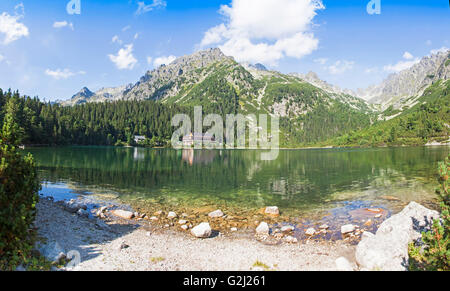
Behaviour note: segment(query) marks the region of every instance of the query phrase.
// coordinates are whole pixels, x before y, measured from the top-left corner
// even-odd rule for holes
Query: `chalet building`
[[[135,143],[138,143],[146,140],[146,137],[144,136],[134,136],[134,139]]]
[[[191,133],[183,137],[183,145],[186,147],[191,147],[195,145],[196,144],[202,144],[203,142],[203,145],[210,143],[214,143],[216,141],[215,140],[214,136],[210,134],[194,133],[195,134]]]

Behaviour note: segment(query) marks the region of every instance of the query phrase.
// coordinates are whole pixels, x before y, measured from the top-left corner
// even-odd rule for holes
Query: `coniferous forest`
[[[89,103],[73,106],[63,106],[59,104],[42,102],[36,97],[21,96],[18,91],[4,91],[0,89],[0,126],[8,107],[16,116],[23,133],[21,145],[134,145],[134,135],[141,135],[147,138],[141,145],[152,147],[170,146],[170,140],[175,128],[171,124],[172,117],[180,113],[188,114],[193,121],[193,104],[179,105],[173,103],[169,104],[151,100],[137,101],[121,101],[98,103]],[[437,83],[426,90],[422,98],[423,103],[405,111],[397,117],[387,120],[377,120],[376,115],[372,113],[357,112],[341,106],[334,110],[325,110],[323,114],[318,114],[320,110],[299,119],[303,125],[302,129],[297,123],[287,118],[281,118],[281,146],[293,147],[312,146],[351,146],[362,147],[379,146],[422,145],[431,140],[444,140],[448,138],[450,119],[449,107],[450,97],[450,83],[446,82],[444,87]],[[232,98],[221,98],[224,102],[219,106],[203,106],[204,114],[217,113],[223,116],[238,112]]]
[[[17,92],[8,91],[4,92],[0,89],[0,124],[3,123],[3,117],[8,106],[12,106],[20,126],[24,131],[21,143],[28,145],[111,145],[132,144],[134,135],[144,135],[158,145],[169,140],[172,134],[171,117],[178,113],[188,113],[188,109],[172,105],[166,105],[152,101],[123,101],[112,103],[95,103],[69,107],[64,107],[57,104],[43,103],[37,98],[22,96]]]

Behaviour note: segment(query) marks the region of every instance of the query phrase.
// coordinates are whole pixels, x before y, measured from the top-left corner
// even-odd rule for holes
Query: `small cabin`
[[[146,137],[144,136],[134,136],[134,139],[135,143],[139,143],[145,141],[146,139]]]

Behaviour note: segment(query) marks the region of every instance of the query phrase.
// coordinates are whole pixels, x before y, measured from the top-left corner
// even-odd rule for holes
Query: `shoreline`
[[[93,209],[77,200],[54,202],[51,197],[42,197],[37,205],[37,215],[35,223],[39,238],[35,248],[42,255],[59,266],[51,269],[55,271],[343,271],[386,270],[407,270],[408,266],[403,263],[408,256],[408,244],[419,238],[422,232],[428,230],[427,226],[433,217],[439,217],[439,213],[414,202],[410,202],[402,211],[386,219],[378,212],[382,209],[360,209],[356,211],[381,218],[372,230],[352,224],[344,225],[340,228],[342,240],[313,239],[329,231],[329,225],[323,225],[316,230],[311,228],[306,231],[308,238],[297,240],[292,226],[262,223],[248,229],[236,230],[230,233],[223,233],[207,223],[208,219],[193,228],[187,226],[188,221],[177,223],[179,217],[173,213],[160,213],[159,215],[170,216],[172,223],[165,226],[144,219],[145,216],[135,212],[129,206],[121,204],[105,206],[95,205]],[[278,214],[278,207],[266,207],[266,214]],[[218,216],[211,219],[225,219],[225,215],[219,211],[213,211]],[[415,219],[420,223],[419,229],[412,223]],[[393,251],[387,246],[396,245]],[[93,217],[88,213],[97,213]]]
[[[121,270],[185,270],[189,271],[236,270],[248,271],[269,270],[337,270],[335,260],[340,257],[346,257],[349,261],[354,262],[355,247],[342,241],[333,242],[327,241],[318,242],[310,240],[298,243],[281,242],[273,245],[263,240],[258,240],[249,235],[242,235],[235,233],[228,235],[217,233],[206,239],[199,239],[186,232],[181,232],[171,229],[166,229],[150,224],[143,224],[138,221],[121,219],[113,220],[103,220],[84,217],[70,213],[58,203],[42,197],[37,206],[37,211],[36,225],[39,236],[45,238],[45,241],[57,243],[65,253],[74,250],[79,251],[81,262],[72,269],[76,271]]]
[[[287,148],[285,147],[275,148],[278,150],[316,150],[325,149],[323,150],[332,149],[368,149],[401,148],[405,148],[410,147],[414,148],[421,147],[429,147],[450,146],[450,141],[446,142],[430,142],[426,144],[418,145],[397,145],[387,146],[389,145],[381,146],[366,146],[368,147],[359,146],[311,146]],[[41,148],[64,147],[101,147],[124,148],[138,148],[147,149],[162,150],[166,149],[173,150],[257,150],[264,151],[273,150],[270,148],[232,148],[230,149],[225,147],[223,148],[211,148],[213,149],[204,148],[200,149],[190,148],[175,149],[171,147],[158,147],[150,148],[152,147],[130,146],[125,146],[103,145],[35,145],[23,145],[23,149],[25,150],[29,148]]]
[[[104,220],[114,221],[124,219],[136,223],[151,225],[164,230],[172,230],[182,233],[189,233],[193,227],[205,222],[209,223],[213,231],[225,235],[241,235],[245,237],[253,237],[256,229],[261,223],[267,223],[270,227],[271,233],[269,237],[272,244],[278,244],[287,239],[297,241],[342,241],[352,244],[358,243],[364,231],[375,232],[380,224],[396,212],[391,209],[386,205],[382,206],[376,203],[357,204],[353,207],[344,206],[327,210],[322,210],[316,213],[302,213],[294,214],[282,209],[281,213],[277,206],[251,209],[236,208],[223,205],[221,207],[215,204],[191,204],[190,206],[166,205],[138,199],[129,200],[98,194],[77,194],[77,196],[63,197],[59,196],[56,203],[70,212],[75,213],[83,206],[84,215],[94,219],[99,217]],[[353,225],[359,230],[350,236],[341,234],[341,227],[349,224]],[[388,204],[390,200],[402,204],[401,209],[408,203],[398,202],[398,198],[390,196],[379,197]],[[47,192],[47,196],[42,195],[40,199],[49,199],[53,201],[57,199]],[[287,227],[291,229],[287,234],[282,231],[283,227]],[[116,210],[127,212],[117,215],[113,214]],[[266,212],[270,208],[275,208],[276,213]],[[326,224],[326,229],[320,228]],[[314,229],[312,235],[310,229]],[[76,207],[72,212],[72,207]]]

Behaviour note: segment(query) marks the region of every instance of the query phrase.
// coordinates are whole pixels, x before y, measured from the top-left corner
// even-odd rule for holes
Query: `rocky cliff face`
[[[338,86],[329,84],[325,81],[321,80],[315,72],[310,72],[306,74],[294,73],[291,74],[291,75],[299,78],[309,83],[330,93],[341,94],[346,94],[354,96],[356,96],[356,94],[351,90],[347,89],[343,89]]]
[[[373,104],[380,104],[383,111],[392,105],[394,109],[402,110],[405,107],[411,107],[415,105],[418,99],[423,93],[425,89],[439,80],[446,80],[450,79],[450,50],[439,52],[430,56],[426,56],[418,63],[408,69],[395,74],[390,75],[385,81],[378,85],[356,92],[356,96],[368,100]]]
[[[91,99],[95,94],[86,87],[84,87],[76,94],[70,99],[70,104],[74,104],[72,105],[78,104],[82,104],[90,101]],[[67,105],[69,105],[68,103]]]
[[[66,101],[60,102],[64,106],[70,106],[83,104],[88,103],[93,103],[97,102],[97,103],[110,101],[114,101],[123,99],[123,93],[128,89],[132,87],[131,83],[129,85],[111,88],[103,88],[95,92],[90,91],[86,86],[81,91],[76,94],[70,99]]]
[[[124,92],[124,100],[143,100],[148,99],[159,100],[174,96],[180,93],[183,85],[195,83],[201,81],[205,76],[202,70],[216,63],[226,63],[231,64],[234,62],[233,58],[225,56],[219,49],[209,49],[209,50],[197,52],[192,55],[182,57],[177,59],[169,65],[163,65],[153,71],[149,71],[130,89]]]

